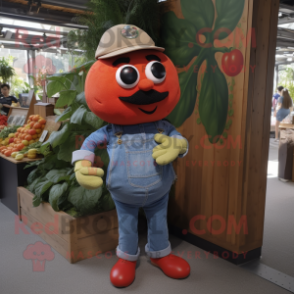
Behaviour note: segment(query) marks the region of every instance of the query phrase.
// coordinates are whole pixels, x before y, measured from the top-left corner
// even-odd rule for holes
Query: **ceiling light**
[[[288,60],[289,62],[293,60],[292,58],[287,58],[287,62]]]
[[[2,43],[0,47],[3,48],[4,48],[4,45]]]
[[[279,12],[278,16],[281,17],[283,16],[282,12]]]

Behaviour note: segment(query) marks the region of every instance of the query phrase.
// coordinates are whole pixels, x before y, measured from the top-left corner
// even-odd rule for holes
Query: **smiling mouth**
[[[157,111],[157,105],[156,108],[152,111],[147,111],[140,108],[138,109],[141,111],[146,114],[150,115],[154,113],[155,113],[156,109]]]

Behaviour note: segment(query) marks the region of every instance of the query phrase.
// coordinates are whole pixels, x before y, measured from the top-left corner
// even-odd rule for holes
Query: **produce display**
[[[0,152],[9,158],[11,156],[17,160],[21,160],[25,157],[32,159],[37,157],[38,148],[42,145],[39,141],[46,123],[46,120],[38,115],[31,115],[28,120],[26,124],[22,127],[17,127],[13,126],[5,129],[0,133]],[[30,149],[37,150],[32,152]]]
[[[7,116],[5,115],[1,115],[0,113],[0,131],[4,129],[7,125]]]

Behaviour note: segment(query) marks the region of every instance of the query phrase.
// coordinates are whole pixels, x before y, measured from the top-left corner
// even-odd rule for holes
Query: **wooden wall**
[[[189,154],[183,159],[177,160],[174,166],[179,179],[174,188],[174,195],[170,198],[169,220],[170,224],[187,231],[230,251],[240,253],[258,248],[262,246],[268,155],[271,103],[273,80],[279,0],[246,0],[243,14],[238,25],[245,35],[254,27],[256,35],[256,48],[252,48],[251,42],[238,48],[244,56],[245,70],[234,78],[226,76],[227,82],[230,89],[229,95],[233,95],[232,106],[234,113],[232,117],[232,125],[227,133],[234,143],[241,142],[234,147],[228,138],[223,145],[218,144],[214,145],[210,144],[207,138],[204,140],[206,133],[204,126],[196,122],[199,118],[198,104],[199,93],[194,112],[178,130],[189,140],[190,146]],[[230,235],[227,230],[232,216],[238,223],[242,218],[247,219],[248,233],[244,233],[243,226],[239,234],[233,229]],[[164,11],[173,10],[179,19],[184,17],[181,11],[181,1],[167,1],[164,7]],[[208,230],[208,220],[212,217],[223,219],[225,223],[225,228],[221,230],[221,223],[217,219],[212,222],[212,230]],[[216,53],[216,59],[221,69],[222,53]],[[191,223],[194,216],[199,216],[203,218]],[[235,40],[236,36],[236,30],[228,38]],[[201,75],[198,75],[198,83],[201,92]],[[200,70],[205,70],[205,62]],[[196,233],[195,229],[205,231]],[[219,235],[218,230],[223,231]]]

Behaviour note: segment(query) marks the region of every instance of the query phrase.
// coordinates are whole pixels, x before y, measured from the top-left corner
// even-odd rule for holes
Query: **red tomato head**
[[[105,121],[110,123],[122,125],[130,125],[157,121],[162,119],[169,115],[180,99],[180,90],[177,72],[175,67],[169,58],[164,54],[156,50],[140,50],[106,59],[99,59],[91,68],[87,76],[85,86],[85,94],[87,103],[92,112]]]

